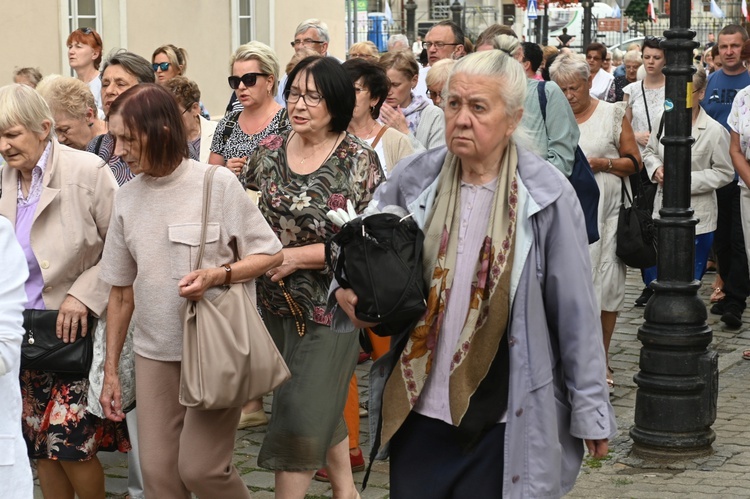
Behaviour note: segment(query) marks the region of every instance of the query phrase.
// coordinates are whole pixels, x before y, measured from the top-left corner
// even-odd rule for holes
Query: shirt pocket
[[[15,463],[15,457],[16,453],[15,444],[15,437],[12,435],[0,434],[0,449],[4,449],[0,454],[0,466],[13,466]]]
[[[177,224],[168,226],[168,234],[170,245],[171,278],[179,280],[194,270],[197,263],[201,240],[201,224]],[[208,223],[206,229],[206,241],[203,262],[206,262],[206,255],[215,254],[220,234],[220,225],[216,223]]]

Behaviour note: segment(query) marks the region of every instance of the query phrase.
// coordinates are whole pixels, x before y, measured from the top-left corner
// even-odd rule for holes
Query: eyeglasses
[[[311,107],[315,107],[319,105],[322,99],[324,101],[324,97],[317,93],[302,94],[298,91],[293,89],[286,95],[286,99],[288,103],[296,103],[302,98],[307,106]]]
[[[327,42],[305,38],[307,39],[299,40],[295,40],[289,43],[293,47],[297,47],[301,45],[322,44]]]
[[[431,90],[427,90],[426,93],[426,94],[430,99],[434,100],[441,96],[441,94],[440,92],[436,92]]]
[[[159,69],[164,72],[168,70],[171,64],[172,63],[166,62],[162,62],[164,63],[154,63],[152,64],[152,68],[155,73]]]
[[[440,50],[444,48],[446,46],[457,46],[462,44],[456,43],[432,42],[423,42],[423,48],[427,50],[430,50],[433,45],[436,49]]]
[[[644,38],[643,45],[642,49],[646,47],[651,48],[657,48],[657,49],[661,48],[660,43],[665,39],[662,37],[649,35]]]
[[[246,87],[252,87],[256,84],[258,76],[266,77],[270,75],[266,73],[256,73],[252,72],[250,73],[246,73],[241,76],[232,76],[228,77],[228,81],[230,88],[235,90],[239,88],[240,82]]]
[[[78,30],[87,35],[92,34],[92,29],[88,27],[82,27]]]
[[[183,115],[189,111],[190,111],[193,106],[196,102],[191,102],[184,110],[181,114],[183,114]]]

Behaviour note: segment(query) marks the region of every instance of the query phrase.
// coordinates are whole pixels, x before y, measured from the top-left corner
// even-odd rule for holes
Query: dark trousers
[[[740,206],[740,189],[736,181],[733,182],[717,190],[718,212],[717,228],[715,232],[714,243],[714,251],[716,255],[719,267],[719,272],[724,284],[722,289],[726,296],[723,302],[727,305],[731,304],[739,308],[740,313],[745,309],[747,297],[750,293],[750,276],[748,272],[748,263],[744,243]]]
[[[464,450],[463,441],[456,427],[441,421],[412,412],[392,439],[390,447],[390,498],[395,499],[463,499],[467,498],[480,499],[501,498],[503,489],[504,447],[505,423],[497,424],[481,437],[478,443],[468,451]]]

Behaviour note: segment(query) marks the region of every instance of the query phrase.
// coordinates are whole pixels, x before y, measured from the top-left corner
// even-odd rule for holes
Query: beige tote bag
[[[195,302],[187,300],[180,310],[183,321],[183,346],[179,400],[183,406],[206,410],[238,407],[273,390],[291,377],[291,373],[275,345],[245,287],[242,283],[235,283],[212,301],[205,299]],[[201,243],[195,269],[200,268],[205,248],[205,237],[213,178],[217,166],[208,169],[204,181]]]

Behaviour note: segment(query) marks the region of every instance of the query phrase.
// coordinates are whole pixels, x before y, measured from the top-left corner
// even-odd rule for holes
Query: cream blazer
[[[210,153],[210,148],[218,123],[219,122],[206,120],[206,119],[199,115],[201,129],[200,156],[199,162],[207,164]]]
[[[715,230],[717,225],[718,207],[715,191],[731,182],[734,177],[734,171],[729,153],[730,136],[726,129],[711,117],[701,108],[691,133],[695,141],[691,149],[691,206],[694,211],[694,216],[699,220],[695,230],[696,235],[704,234]],[[664,148],[657,136],[657,132],[652,132],[643,154],[643,163],[651,180],[658,167],[663,166]],[[663,188],[659,185],[654,202],[653,217],[658,219],[663,199]],[[658,123],[654,129],[658,131]]]
[[[43,178],[43,190],[32,223],[30,238],[32,249],[41,270],[45,284],[42,295],[46,308],[50,310],[58,309],[69,293],[88,307],[97,317],[106,309],[110,286],[98,279],[98,269],[110,220],[115,193],[118,187],[112,172],[101,159],[90,153],[69,148],[52,139],[52,148]],[[2,196],[0,200],[0,215],[5,216],[15,225],[17,209],[17,195],[19,171],[6,165],[2,172]]]

